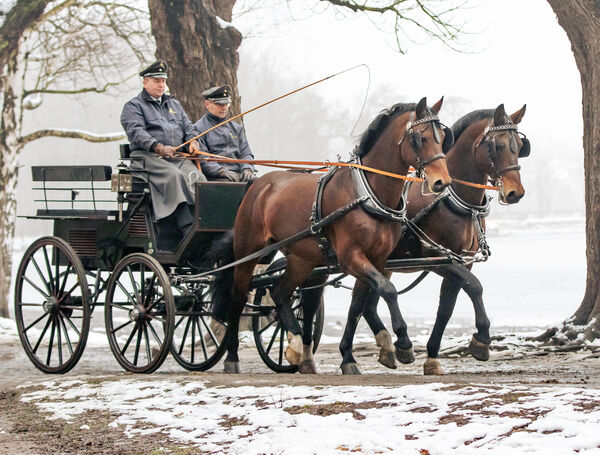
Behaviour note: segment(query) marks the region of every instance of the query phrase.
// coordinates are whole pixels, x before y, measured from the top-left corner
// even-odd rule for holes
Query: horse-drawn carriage
[[[148,184],[132,175],[127,148],[121,147],[121,162],[113,172],[110,166],[37,166],[32,168],[33,181],[40,183],[42,208],[27,219],[53,220],[53,235],[36,240],[26,251],[17,271],[15,289],[15,314],[19,334],[26,353],[37,368],[47,373],[65,373],[75,366],[83,353],[90,329],[90,320],[97,306],[103,306],[106,333],[113,355],[123,368],[132,372],[149,373],[159,368],[170,352],[180,365],[189,370],[206,370],[215,365],[225,353],[231,322],[214,308],[215,278],[221,271],[224,262],[209,254],[224,233],[232,229],[241,203],[248,191],[247,183],[196,182],[194,224],[174,251],[159,251]],[[270,246],[254,248],[254,254],[235,258],[242,264],[251,256],[252,270],[248,288],[250,297],[242,315],[251,317],[254,339],[261,358],[273,371],[292,372],[298,369],[297,364],[288,364],[285,359],[286,350],[293,337],[288,334],[290,324],[270,297],[271,290],[280,284],[286,273],[286,259],[275,259],[276,250],[289,248],[290,242],[272,240]],[[322,291],[325,286],[338,284],[348,270],[335,261],[326,261],[327,265],[317,265],[294,287],[289,300],[291,313],[300,326],[310,327],[311,352],[317,349],[324,322]],[[405,169],[411,164],[423,170],[444,156],[434,152],[441,150],[437,116],[427,109],[417,117],[401,124],[401,137],[409,140],[398,142],[398,150],[407,156]],[[388,272],[439,267],[474,262],[473,253],[463,257],[439,246],[438,254],[427,257],[405,257],[387,260],[385,268]],[[295,240],[317,236],[332,223],[368,200],[379,202],[363,177],[364,194],[349,204],[318,220],[313,218],[303,237],[290,236]],[[109,200],[98,195],[111,190],[117,197]],[[386,125],[378,124],[373,134],[381,136]],[[308,301],[312,309],[308,319],[302,314]],[[233,336],[237,337],[238,322],[234,322]],[[428,135],[431,151],[423,145]],[[392,116],[409,116],[406,110]],[[100,209],[108,203],[113,207]]]

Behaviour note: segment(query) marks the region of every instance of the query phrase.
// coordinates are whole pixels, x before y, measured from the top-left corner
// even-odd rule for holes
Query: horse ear
[[[522,108],[511,115],[510,118],[513,124],[518,124],[521,122],[526,110],[526,104],[524,104]]]
[[[431,109],[432,112],[437,115],[441,109],[443,102],[444,98],[442,95],[441,99],[432,106]]]
[[[426,97],[423,97],[419,102],[416,107],[415,110],[417,119],[420,119],[425,117],[427,113],[427,101]]]
[[[493,116],[493,124],[497,126],[502,125],[506,123],[506,115],[505,111],[504,104],[500,104],[496,109]]]

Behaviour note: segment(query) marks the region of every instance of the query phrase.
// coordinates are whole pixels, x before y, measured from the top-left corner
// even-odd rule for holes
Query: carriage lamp
[[[111,174],[111,192],[117,192],[118,194],[117,200],[118,204],[118,220],[120,223],[123,219],[123,211],[124,193],[132,191],[132,176],[128,174],[121,173]]]

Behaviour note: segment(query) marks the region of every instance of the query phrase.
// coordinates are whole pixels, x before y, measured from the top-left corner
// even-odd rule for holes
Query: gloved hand
[[[227,179],[228,180],[234,182],[239,182],[237,173],[234,172],[227,169],[223,167],[221,167],[217,172],[218,177]]]
[[[191,154],[195,154],[195,153],[200,151],[200,147],[199,146],[198,141],[194,140],[189,145],[189,153]]]
[[[240,176],[240,181],[243,182],[249,182],[253,181],[255,177],[254,173],[251,169],[245,168],[242,172]]]
[[[157,143],[155,147],[154,148],[154,153],[162,157],[171,158],[173,158],[175,153],[175,148],[171,146],[167,146],[160,143]]]

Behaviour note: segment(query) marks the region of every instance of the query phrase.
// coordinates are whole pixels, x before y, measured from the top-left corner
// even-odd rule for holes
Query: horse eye
[[[424,143],[428,142],[428,139],[426,137],[422,137],[422,143]]]

